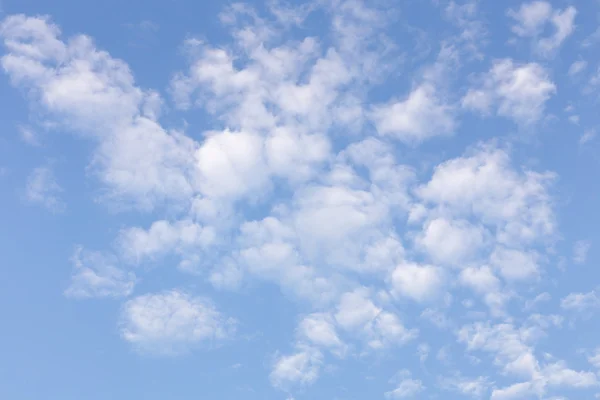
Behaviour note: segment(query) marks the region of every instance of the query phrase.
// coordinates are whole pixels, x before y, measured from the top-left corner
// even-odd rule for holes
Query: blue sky
[[[1,4],[0,153],[0,251],[2,255],[0,399],[283,399],[591,399],[600,397],[598,232],[599,216],[598,102],[600,91],[600,3],[596,1],[383,1],[335,0],[255,2],[3,0]]]

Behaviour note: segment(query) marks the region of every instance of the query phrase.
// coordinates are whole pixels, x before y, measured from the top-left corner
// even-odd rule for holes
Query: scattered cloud
[[[596,130],[594,129],[588,129],[581,135],[579,139],[579,143],[580,145],[584,145],[595,139],[596,135]]]
[[[134,273],[118,267],[118,261],[115,256],[87,250],[79,246],[72,257],[72,261],[74,268],[70,286],[65,290],[64,294],[68,297],[81,299],[90,298],[99,298],[103,297],[116,298],[129,296],[133,291],[136,281],[136,277]]]
[[[538,63],[516,64],[512,59],[495,60],[492,68],[481,77],[481,81],[477,88],[469,89],[462,100],[462,105],[465,109],[476,111],[484,115],[495,114],[509,118],[522,125],[529,125],[538,121],[543,117],[546,102],[556,93],[556,87],[545,68]]]
[[[236,322],[220,313],[211,302],[203,298],[195,297],[179,290],[172,290],[165,292],[138,296],[128,301],[123,305],[120,322],[120,329],[122,338],[130,343],[139,351],[162,355],[168,355],[182,353],[198,346],[214,346],[227,339],[231,338],[235,331]]]
[[[490,388],[493,384],[487,377],[481,376],[474,378],[467,378],[459,376],[444,378],[440,379],[440,384],[444,389],[462,394],[462,395],[471,397],[472,398],[481,398],[489,392]]]
[[[591,310],[595,310],[596,308],[600,308],[600,297],[596,291],[592,289],[592,291],[585,293],[572,293],[565,297],[561,301],[561,307],[566,310],[584,313]]]
[[[281,356],[277,357],[270,376],[271,382],[278,387],[284,388],[291,384],[307,385],[312,383],[318,378],[323,360],[322,355],[319,351],[312,348],[300,348],[297,353],[287,356]]]
[[[588,64],[586,61],[582,60],[578,60],[578,61],[573,62],[569,68],[568,73],[568,75],[572,76],[576,76],[580,74],[587,68]]]
[[[421,381],[416,379],[411,379],[411,373],[407,370],[401,370],[397,375],[395,379],[397,382],[396,388],[391,391],[385,392],[385,399],[396,399],[413,398],[418,395],[425,390],[425,387]]]
[[[431,85],[423,85],[414,89],[405,99],[378,106],[373,109],[371,116],[379,133],[383,135],[390,135],[402,141],[410,143],[417,143],[434,136],[451,134],[455,127],[455,123],[451,106],[444,104]]]
[[[585,264],[587,260],[589,251],[591,246],[591,244],[589,241],[581,240],[576,242],[573,248],[573,261],[577,264]]]
[[[521,37],[532,38],[534,51],[540,55],[546,57],[554,56],[557,50],[563,43],[573,32],[575,28],[575,18],[577,14],[576,7],[570,6],[562,10],[554,9],[549,2],[536,0],[522,4],[518,10],[509,10],[508,16],[515,20],[515,24],[512,28],[513,33]],[[552,35],[548,36],[543,36],[547,23],[551,25],[554,31]]]
[[[55,213],[60,213],[66,210],[66,205],[62,199],[61,194],[63,191],[62,187],[57,183],[53,170],[48,166],[35,168],[28,176],[25,191],[25,197],[28,202],[42,206]]]
[[[293,6],[270,1],[262,14],[248,5],[234,4],[222,12],[223,43],[189,36],[181,47],[188,63],[171,76],[167,97],[136,82],[130,66],[100,48],[85,34],[65,37],[49,17],[8,16],[0,25],[4,48],[0,62],[12,85],[20,89],[50,130],[64,131],[93,144],[87,171],[99,188],[99,203],[136,214],[119,228],[109,250],[91,251],[79,246],[72,258],[74,268],[66,297],[122,299],[119,327],[121,338],[139,352],[164,356],[217,346],[237,336],[241,315],[229,317],[207,294],[273,285],[300,310],[289,332],[288,351],[275,344],[268,380],[291,398],[343,363],[384,360],[402,346],[426,368],[433,350],[442,364],[458,368],[443,377],[403,369],[392,381],[386,399],[417,398],[440,389],[475,398],[547,398],[562,388],[590,389],[598,383],[593,373],[571,369],[566,362],[541,353],[536,344],[563,323],[563,315],[538,313],[552,306],[547,287],[550,266],[558,257],[554,245],[559,236],[553,187],[558,176],[522,153],[508,137],[489,139],[484,132],[468,130],[469,112],[508,119],[521,128],[534,131],[549,116],[559,80],[549,63],[492,58],[483,52],[491,39],[480,1],[436,1],[452,34],[440,40],[438,52],[406,63],[407,55],[387,27],[402,25],[403,14],[389,13],[383,6],[358,0],[338,0]],[[573,6],[558,10],[546,1],[532,1],[508,13],[513,34],[532,41],[535,57],[552,58],[573,32],[577,13]],[[167,273],[191,274],[205,285],[201,296],[187,288],[136,294],[149,263],[177,265]],[[51,166],[36,168],[27,181],[26,199],[56,212],[66,209]],[[600,306],[596,291],[570,294],[560,301],[561,311],[588,312]],[[202,124],[172,130],[169,122],[202,112]],[[584,107],[574,99],[566,114],[575,125],[586,121]],[[589,242],[577,242],[571,260],[585,264]],[[589,65],[581,59],[570,64],[567,76],[584,76]],[[327,34],[309,35],[311,14],[316,12]],[[461,362],[488,368],[479,376],[462,376]],[[40,142],[32,128],[22,127],[21,138],[34,146]],[[407,87],[391,87],[386,79],[401,76]],[[591,129],[580,138],[581,144],[591,141],[595,133]],[[144,23],[139,28],[154,32],[156,26]]]

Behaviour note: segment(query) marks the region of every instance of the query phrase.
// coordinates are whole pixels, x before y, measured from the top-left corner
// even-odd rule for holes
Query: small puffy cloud
[[[321,352],[311,347],[300,347],[296,353],[289,355],[284,355],[277,357],[270,375],[270,380],[275,387],[286,388],[291,385],[307,385],[315,382],[319,375],[323,362],[323,356]]]
[[[517,11],[509,10],[508,15],[516,22],[512,27],[512,31],[520,37],[534,38],[534,50],[539,54],[546,57],[552,56],[565,40],[568,37],[573,33],[575,26],[574,22],[577,12],[575,8],[571,6],[563,10],[559,10],[553,9],[552,5],[548,2],[539,0],[523,3]],[[545,37],[540,37],[544,31],[549,22],[552,26],[554,30],[553,35]]]
[[[499,247],[494,250],[491,256],[491,262],[494,267],[498,269],[500,273],[505,279],[514,281],[525,280],[537,277],[539,273],[537,254],[514,249]]]
[[[456,265],[460,266],[467,261],[480,250],[484,243],[485,237],[485,231],[479,227],[474,226],[464,220],[452,220],[444,218],[436,218],[427,222],[421,234],[417,237],[416,242],[417,246],[421,248],[431,257],[434,262],[447,265]]]
[[[79,246],[72,257],[72,261],[74,268],[70,286],[66,289],[64,293],[67,297],[78,298],[83,298],[106,297],[115,298],[127,296],[131,294],[134,288],[136,281],[136,277],[134,273],[120,268],[116,257],[98,252],[89,251]]]
[[[420,265],[413,263],[402,263],[391,273],[391,280],[393,294],[399,297],[406,297],[418,302],[422,302],[432,298],[439,294],[443,285],[443,277],[441,272],[438,268],[428,265]]]
[[[591,141],[595,138],[597,133],[595,129],[588,129],[580,136],[579,141],[579,145],[584,145]]]
[[[321,313],[312,314],[302,319],[298,328],[298,334],[299,338],[307,341],[313,344],[313,345],[331,349],[341,355],[346,347],[336,332],[335,322],[330,315]]]
[[[475,267],[469,267],[461,270],[459,281],[466,286],[470,287],[476,291],[483,294],[497,291],[500,285],[499,279],[495,276],[490,268],[485,266],[479,268]]]
[[[597,347],[588,358],[588,360],[590,363],[591,364],[598,369],[600,369],[600,347]]]
[[[450,214],[455,218],[476,218],[483,225],[494,229],[497,242],[518,246],[537,241],[552,235],[555,229],[554,215],[552,205],[548,191],[553,178],[552,174],[542,174],[527,170],[520,171],[513,167],[509,154],[505,151],[489,145],[478,147],[464,156],[453,159],[440,164],[436,167],[430,181],[416,188],[416,194],[427,205],[433,206],[437,212]],[[475,244],[479,243],[477,231],[467,229],[467,237]]]
[[[591,245],[590,241],[581,240],[576,242],[573,248],[573,261],[577,264],[585,264],[587,260],[588,255]]]
[[[520,382],[522,383],[517,383],[504,388],[497,388],[493,389],[491,396],[491,400],[514,400],[540,397],[543,389],[531,382]]]
[[[495,364],[501,367],[505,373],[511,374],[524,377],[534,377],[539,369],[539,364],[529,343],[525,341],[525,337],[519,329],[513,325],[508,323],[502,323],[494,325],[489,323],[477,322],[477,323],[466,325],[459,329],[457,333],[459,342],[465,343],[469,351],[478,350],[489,352],[494,355],[494,359]]]
[[[79,35],[63,41],[58,27],[45,17],[28,17],[24,15],[13,15],[5,18],[0,27],[0,34],[8,51],[0,58],[0,62],[14,85],[29,92],[32,100],[44,113],[50,124],[99,141],[91,162],[91,170],[106,185],[105,198],[109,200],[130,200],[144,209],[150,209],[167,199],[175,201],[192,194],[193,153],[196,147],[192,140],[174,132],[167,132],[153,119],[156,113],[157,98],[156,92],[143,90],[136,86],[129,68],[123,61],[113,58],[106,52],[96,49],[90,37]]]
[[[49,167],[38,167],[32,171],[27,180],[25,192],[25,197],[28,202],[41,205],[51,211],[57,213],[63,212],[66,208],[64,201],[59,197],[63,190],[56,180],[53,170]]]
[[[386,399],[405,399],[414,398],[426,389],[421,380],[411,378],[411,373],[407,370],[401,370],[393,381],[397,381],[396,388],[384,394]]]
[[[476,293],[482,296],[483,300],[493,314],[497,316],[504,314],[504,308],[505,304],[509,298],[509,294],[502,291],[500,280],[498,279],[489,266],[483,266],[481,267],[468,267],[462,270],[459,276],[459,282],[463,285],[470,288]]]
[[[215,345],[231,337],[235,330],[235,321],[222,315],[210,301],[176,290],[144,295],[133,298],[123,305],[120,321],[120,329],[122,338],[130,343],[139,351],[162,355],[178,354],[203,345]]]
[[[447,390],[452,391],[474,398],[482,398],[489,390],[492,385],[488,377],[481,376],[474,378],[468,378],[460,376],[455,376],[450,378],[443,378],[439,381],[442,387]]]
[[[423,363],[428,359],[431,349],[429,345],[425,343],[422,343],[418,345],[417,350],[417,354],[421,363]]]
[[[233,132],[225,131],[220,133],[216,132],[208,137],[202,146],[196,153],[197,167],[200,177],[200,190],[209,197],[222,198],[235,198],[251,191],[264,188],[268,181],[269,173],[263,152],[263,140],[256,135],[240,132]]]
[[[586,293],[572,293],[568,295],[561,300],[561,308],[567,310],[585,313],[585,312],[593,310],[600,308],[600,296],[595,289],[591,291]]]
[[[344,294],[341,299],[335,318],[339,325],[346,329],[354,329],[365,325],[375,319],[380,314],[381,310],[368,298],[369,292],[364,289],[357,289],[356,291]]]
[[[127,260],[138,262],[164,255],[170,252],[175,252],[184,258],[183,265],[190,258],[201,252],[215,241],[216,234],[212,227],[206,227],[189,220],[172,222],[162,220],[154,222],[147,230],[135,227],[125,229],[121,231],[118,240],[119,247]]]
[[[598,385],[598,379],[595,373],[590,371],[578,371],[568,368],[565,363],[561,361],[562,362],[556,362],[546,366],[542,369],[542,373],[548,386],[559,387],[582,388],[586,388],[593,387]]]
[[[535,1],[527,3],[523,3],[518,11],[509,10],[508,15],[518,23],[512,27],[513,32],[521,36],[530,36],[539,34],[543,26],[549,19],[552,13],[552,8],[551,4],[545,1]]]
[[[401,345],[415,338],[418,332],[413,329],[407,329],[396,315],[381,308],[375,305],[371,299],[369,290],[363,288],[359,288],[351,292],[348,292],[342,295],[334,317],[338,325],[345,330],[364,340],[371,349],[378,349],[395,345]]]
[[[521,125],[530,125],[542,118],[545,110],[545,104],[556,91],[556,87],[544,67],[537,63],[515,64],[512,59],[495,60],[491,69],[482,78],[479,87],[470,89],[462,99],[462,106],[467,109],[476,111],[486,115],[493,113],[513,120]]]
[[[371,117],[376,126],[378,133],[382,135],[388,135],[408,143],[418,143],[435,136],[452,134],[456,125],[452,107],[446,104],[444,100],[431,84],[424,84],[414,89],[405,99],[384,105],[378,105],[372,110]]]
[[[588,64],[585,60],[580,60],[573,62],[569,68],[568,73],[568,75],[572,76],[576,76],[583,72],[586,68],[587,68]]]

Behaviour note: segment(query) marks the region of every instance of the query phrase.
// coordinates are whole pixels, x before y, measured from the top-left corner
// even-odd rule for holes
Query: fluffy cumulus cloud
[[[65,292],[65,296],[77,298],[106,297],[120,297],[127,296],[133,292],[136,279],[134,272],[125,270],[119,267],[119,261],[114,255],[91,251],[85,249],[79,245],[72,257],[72,262],[74,266],[72,281],[70,285]]]
[[[152,294],[138,296],[126,302],[123,306],[121,317],[120,328],[123,339],[132,344],[139,350],[163,354],[176,354],[200,345],[214,346],[231,337],[235,331],[235,320],[226,317],[217,310],[208,300],[190,295],[184,292],[173,290],[168,292]]]
[[[478,87],[469,89],[462,100],[462,106],[467,109],[474,110],[485,115],[494,114],[509,118],[522,125],[529,125],[543,117],[546,103],[556,92],[556,86],[551,79],[548,73],[541,64],[533,62],[525,64],[517,64],[511,59],[494,60],[489,71],[482,75]]]
[[[218,18],[226,37],[214,42],[203,35],[183,37],[177,70],[164,72],[168,87],[144,88],[133,79],[136,71],[83,34],[63,35],[57,21],[48,16],[8,15],[0,25],[3,47],[0,62],[8,82],[25,95],[35,117],[18,125],[21,139],[41,152],[46,146],[35,132],[69,134],[89,145],[85,180],[95,187],[90,201],[124,218],[98,252],[76,247],[70,281],[63,293],[70,299],[106,298],[120,301],[119,336],[137,352],[169,357],[196,352],[215,352],[233,344],[264,353],[255,362],[270,390],[285,392],[291,398],[320,398],[323,382],[351,368],[373,369],[373,375],[392,379],[377,388],[379,397],[390,399],[465,397],[496,399],[549,399],[577,389],[587,399],[597,389],[598,343],[588,346],[588,370],[551,342],[574,332],[561,331],[566,317],[571,324],[586,323],[600,308],[598,291],[569,280],[567,290],[549,294],[563,283],[560,270],[576,274],[591,262],[592,239],[578,241],[561,231],[561,209],[566,202],[555,193],[561,178],[548,164],[528,156],[534,147],[553,135],[537,134],[559,118],[553,104],[563,84],[575,85],[586,76],[590,62],[579,57],[566,61],[560,77],[550,61],[575,31],[576,8],[559,8],[545,1],[525,2],[503,12],[502,29],[489,27],[480,1],[437,1],[426,5],[444,27],[444,38],[434,39],[400,8],[358,0],[331,0],[292,6],[270,1],[257,8],[239,3],[225,8]],[[50,165],[30,171],[23,184],[27,201],[67,215],[66,202],[82,200],[60,186]],[[524,54],[511,55],[521,42],[531,43]],[[569,260],[580,267],[558,269]],[[563,255],[565,236],[571,245]],[[512,37],[495,37],[504,30]]]
[[[396,388],[391,391],[385,392],[385,398],[390,399],[394,399],[415,398],[425,389],[423,383],[419,380],[411,378],[411,373],[407,370],[403,370],[398,373],[396,378],[395,378],[398,382]]]
[[[550,2],[538,0],[524,3],[516,10],[509,10],[508,15],[515,21],[512,30],[517,36],[533,39],[533,46],[536,52],[545,57],[552,56],[563,43],[573,32],[575,28],[575,19],[577,12],[576,7],[570,6],[562,10],[553,8]],[[553,32],[549,35],[545,34],[548,24]]]

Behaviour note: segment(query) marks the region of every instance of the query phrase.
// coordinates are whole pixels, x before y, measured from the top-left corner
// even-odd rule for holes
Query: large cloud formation
[[[135,266],[164,258],[175,259],[181,274],[200,275],[217,290],[237,290],[251,282],[270,282],[305,309],[289,338],[293,351],[274,355],[270,383],[286,391],[314,383],[331,360],[342,360],[401,346],[417,346],[424,361],[429,347],[420,344],[421,326],[429,318],[449,342],[458,342],[468,353],[489,354],[490,370],[514,380],[503,386],[494,384],[494,376],[448,376],[437,382],[440,389],[500,399],[543,397],[561,387],[586,388],[599,384],[593,372],[573,370],[561,359],[540,359],[535,346],[542,335],[563,322],[559,316],[515,312],[526,300],[525,287],[543,279],[558,234],[552,192],[555,174],[521,166],[513,161],[510,147],[497,140],[476,140],[462,153],[424,169],[398,150],[459,135],[462,115],[467,110],[506,118],[518,127],[531,127],[545,116],[545,104],[557,91],[544,65],[505,58],[491,61],[466,90],[453,90],[453,76],[478,50],[472,35],[485,29],[477,20],[476,2],[462,8],[451,1],[445,12],[461,31],[440,46],[439,53],[424,65],[405,90],[382,98],[371,93],[401,66],[402,50],[385,31],[392,17],[383,10],[357,0],[322,2],[321,7],[289,9],[273,5],[267,17],[239,4],[225,10],[220,19],[232,36],[230,45],[214,45],[200,38],[188,38],[183,46],[189,65],[173,75],[166,95],[137,86],[128,64],[97,48],[85,34],[65,38],[50,17],[11,15],[0,26],[5,51],[0,62],[10,80],[54,126],[95,143],[89,171],[102,187],[101,201],[153,217],[149,225],[124,227],[104,252],[77,248],[72,284],[64,293],[72,298],[126,297],[120,317],[120,334],[139,351],[173,355],[234,339],[240,315],[225,316],[207,296],[172,287],[156,293],[139,293],[135,286],[145,271]],[[510,12],[516,36],[537,39],[534,50],[550,58],[570,34],[575,9],[553,10],[549,4],[539,1]],[[180,113],[200,111],[208,114],[211,127],[195,134],[167,127],[160,118],[168,102]],[[394,399],[418,396],[431,388],[408,371],[401,371],[383,396]],[[312,12],[321,12],[329,25],[325,36],[294,37],[289,32]],[[59,190],[42,169],[30,181],[30,198],[54,209],[63,203],[53,197],[38,199],[36,192]],[[595,292],[570,295],[561,305],[568,310],[593,307]],[[557,28],[551,37],[537,38],[546,22]],[[456,316],[471,311],[474,322]]]

